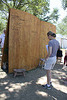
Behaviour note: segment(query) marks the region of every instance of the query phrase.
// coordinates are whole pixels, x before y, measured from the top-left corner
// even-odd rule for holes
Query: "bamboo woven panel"
[[[24,12],[22,14],[22,11],[11,9],[10,12],[10,20],[9,35],[9,73],[13,71],[14,68],[26,68],[24,69],[29,70],[34,68],[38,65],[39,61],[39,32],[40,34],[38,25],[40,24],[40,20],[36,17],[28,13]]]
[[[9,38],[8,43],[9,44],[8,47],[9,48],[8,53],[8,63],[9,67],[8,65],[9,69],[8,67],[9,71],[7,72],[12,73],[14,68],[18,69],[22,68],[28,70],[30,70],[37,67],[39,63],[39,59],[42,58],[44,58],[45,57],[47,53],[46,46],[48,43],[47,33],[49,30],[55,32],[56,32],[56,27],[53,25],[49,23],[42,21],[40,21],[37,17],[26,12],[14,9],[10,9],[9,25],[8,28],[9,26],[9,32],[8,32],[9,34],[7,38]]]

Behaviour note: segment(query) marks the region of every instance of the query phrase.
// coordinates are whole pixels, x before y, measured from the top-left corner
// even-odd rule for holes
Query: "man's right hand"
[[[2,40],[0,37],[0,42],[1,44]]]

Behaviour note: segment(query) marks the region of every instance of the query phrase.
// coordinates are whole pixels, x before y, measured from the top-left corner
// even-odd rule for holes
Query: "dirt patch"
[[[52,80],[53,88],[50,90],[45,89],[40,85],[45,84],[46,84],[46,74],[45,70],[44,70],[41,68],[37,68],[33,70],[29,71],[24,74],[26,74],[25,77],[21,76],[16,76],[14,79],[13,74],[7,74],[2,70],[0,68],[0,100],[67,100],[67,85],[66,85],[62,82],[61,77],[67,77],[67,67],[63,67],[63,66],[62,62],[61,64],[56,64],[55,67],[52,72]]]

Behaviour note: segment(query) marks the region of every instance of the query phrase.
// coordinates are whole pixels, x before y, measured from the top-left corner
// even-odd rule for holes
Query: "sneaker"
[[[41,85],[46,89],[51,89],[51,86],[47,86],[47,84],[45,85]]]
[[[52,82],[50,82],[50,86],[52,86]]]

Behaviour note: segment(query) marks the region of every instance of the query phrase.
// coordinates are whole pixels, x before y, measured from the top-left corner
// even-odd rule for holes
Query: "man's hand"
[[[0,37],[0,42],[1,44],[2,40]]]
[[[45,59],[46,60],[49,58],[52,52],[52,47],[48,47],[48,53]]]

